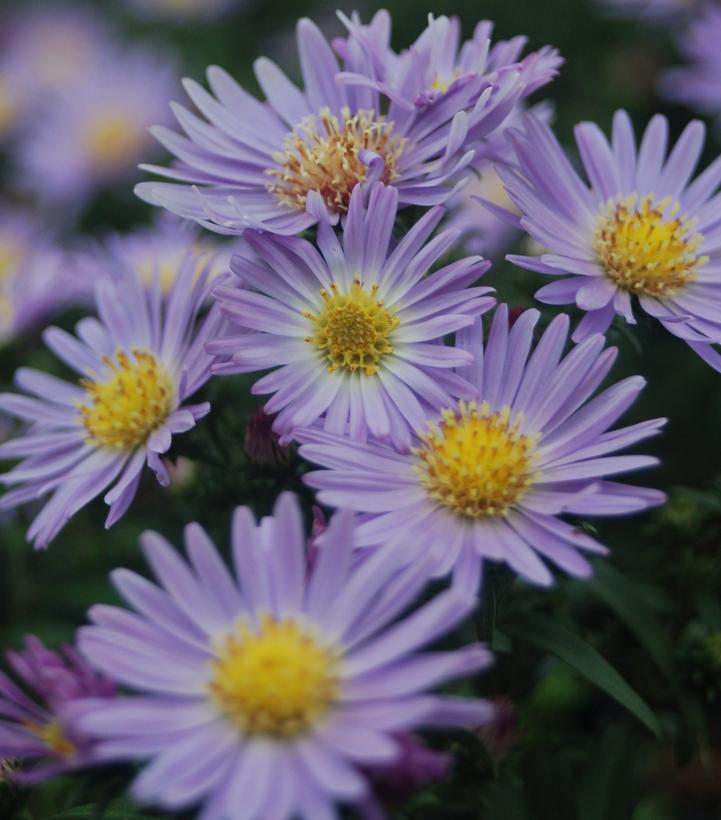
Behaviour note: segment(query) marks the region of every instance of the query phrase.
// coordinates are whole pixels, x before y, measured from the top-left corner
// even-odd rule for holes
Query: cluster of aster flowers
[[[23,424],[19,434],[0,445],[0,457],[16,462],[1,478],[0,509],[34,508],[27,538],[42,550],[83,506],[104,493],[109,528],[129,510],[146,467],[167,485],[172,438],[193,428],[212,410],[201,394],[207,380],[258,373],[251,392],[264,396],[263,423],[271,418],[273,442],[253,452],[270,460],[292,443],[312,468],[304,479],[333,514],[328,525],[320,515],[308,543],[298,500],[284,493],[269,516],[257,521],[242,499],[232,515],[229,564],[199,523],[186,525],[184,555],[156,532],[140,539],[155,582],[125,569],[113,571],[112,582],[129,607],[96,605],[74,648],[59,656],[33,641],[9,659],[17,678],[37,691],[35,701],[12,679],[0,676],[0,755],[42,760],[25,778],[118,761],[141,763],[132,797],[171,810],[198,807],[201,820],[335,818],[344,803],[370,818],[384,816],[377,784],[394,781],[393,766],[419,764],[401,775],[416,783],[445,773],[449,764],[410,734],[431,727],[479,728],[495,718],[490,701],[432,692],[439,683],[481,672],[492,660],[483,645],[424,651],[471,615],[478,603],[485,563],[500,562],[532,585],[552,584],[551,566],[583,579],[606,548],[577,524],[580,518],[631,514],[662,503],[664,494],[617,478],[656,463],[654,456],[621,452],[659,433],[665,418],[617,425],[645,385],[640,375],[609,382],[617,351],[603,336],[616,316],[634,324],[634,302],[719,370],[721,334],[721,160],[691,181],[705,139],[702,124],[693,121],[669,152],[667,121],[655,116],[637,145],[628,115],[617,113],[610,143],[595,124],[581,123],[575,134],[586,178],[581,177],[550,129],[551,109],[530,107],[527,98],[555,77],[562,60],[550,46],[525,55],[525,37],[493,43],[491,23],[481,22],[463,43],[457,20],[434,16],[409,49],[391,49],[389,14],[380,11],[370,22],[343,17],[345,36],[329,43],[309,19],[297,28],[302,88],[265,57],[255,61],[255,74],[266,100],[258,100],[218,67],[208,69],[209,90],[189,79],[184,86],[196,110],[172,105],[181,133],[160,125],[153,133],[177,161],[149,169],[166,180],[139,184],[138,196],[234,241],[229,250],[162,220],[147,234],[112,238],[85,255],[84,265],[95,269],[94,316],[81,319],[74,334],[49,326],[43,337],[52,354],[78,374],[73,382],[27,367],[16,372],[17,391],[0,395],[0,409]],[[482,280],[491,262],[456,250],[475,225],[466,208],[483,208],[533,239],[542,252],[508,257],[518,266],[557,278],[537,293],[539,303],[576,306],[586,315],[544,317],[539,310],[511,311]],[[127,153],[129,135],[113,119],[98,146]],[[475,238],[483,248],[495,223],[484,221]],[[504,193],[489,197],[489,186],[464,191],[479,177]],[[77,176],[73,158],[62,159],[63,171]]]

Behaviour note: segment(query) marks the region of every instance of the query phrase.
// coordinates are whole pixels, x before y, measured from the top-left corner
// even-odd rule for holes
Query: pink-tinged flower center
[[[696,279],[698,269],[708,261],[708,257],[699,256],[699,249],[704,237],[694,231],[696,221],[677,215],[681,206],[667,198],[654,205],[652,195],[639,199],[635,194],[626,198],[609,202],[599,217],[594,238],[594,246],[598,259],[609,277],[621,288],[631,293],[660,298],[671,296],[685,288]]]
[[[421,436],[421,445],[413,451],[417,458],[416,467],[425,490],[431,498],[464,518],[479,519],[504,515],[522,498],[534,480],[534,459],[537,436],[522,434],[519,430],[521,419],[518,415],[512,423],[509,408],[493,413],[486,401],[480,405],[460,401],[457,410],[445,409],[442,413],[442,419],[438,424],[430,423],[428,432]]]
[[[352,115],[349,108],[343,107],[340,120],[327,109],[322,109],[318,115],[310,115],[286,137],[284,147],[274,158],[279,167],[268,169],[266,173],[272,178],[267,188],[282,204],[297,210],[305,210],[308,192],[316,190],[331,213],[346,213],[353,188],[367,177],[368,166],[358,155],[365,149],[380,156],[384,160],[383,182],[388,185],[397,175],[396,166],[407,141],[393,134],[393,123],[386,121],[371,111],[361,110]]]
[[[263,615],[256,630],[244,623],[225,638],[212,665],[212,676],[209,686],[211,697],[223,714],[246,735],[263,735],[278,738],[293,738],[311,729],[324,717],[337,699],[340,683],[338,664],[340,654],[332,647],[322,644],[314,634],[292,618],[276,619],[269,615]]]
[[[334,372],[339,369],[354,372],[359,370],[366,375],[375,375],[384,356],[392,352],[391,335],[400,320],[377,299],[378,285],[373,285],[368,292],[357,278],[348,293],[341,293],[335,283],[331,285],[330,293],[324,289],[320,290],[323,305],[316,315],[311,313],[303,314],[313,322],[313,334],[306,337],[305,341],[317,347],[326,358],[329,372]]]
[[[85,380],[80,383],[87,393],[88,403],[79,406],[81,420],[87,431],[91,443],[96,446],[119,448],[133,448],[145,442],[148,438],[167,418],[175,407],[177,390],[175,381],[164,365],[152,353],[134,349],[131,357],[120,350],[115,356],[116,362],[106,356],[102,359],[112,371],[111,376],[104,382]]]

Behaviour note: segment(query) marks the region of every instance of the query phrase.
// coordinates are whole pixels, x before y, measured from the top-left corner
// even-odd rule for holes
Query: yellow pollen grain
[[[106,112],[90,121],[86,128],[85,140],[89,158],[92,164],[99,169],[111,170],[117,167],[121,167],[133,162],[139,153],[146,138],[144,130],[139,128],[133,118],[120,112]]]
[[[39,724],[27,721],[24,726],[34,735],[55,755],[62,758],[69,758],[74,756],[77,751],[75,744],[67,738],[60,723],[56,718],[44,724]]]
[[[102,358],[113,373],[105,382],[82,380],[81,385],[86,390],[88,403],[79,405],[81,420],[86,429],[90,443],[96,446],[116,448],[133,448],[145,442],[148,438],[165,420],[174,408],[176,400],[176,382],[162,363],[158,362],[150,352],[134,350],[130,356],[119,350],[114,361],[107,357]]]
[[[269,615],[263,615],[256,631],[245,623],[226,637],[212,665],[212,678],[209,684],[210,696],[225,716],[246,735],[262,735],[274,738],[293,738],[312,728],[328,713],[338,696],[340,685],[338,652],[319,642],[317,638],[299,623],[289,618],[277,620]]]
[[[393,134],[393,123],[377,117],[372,111],[361,110],[353,115],[348,107],[343,107],[340,120],[325,107],[318,116],[312,115],[306,118],[286,137],[283,151],[276,154],[274,158],[279,167],[265,171],[271,179],[266,186],[281,204],[297,210],[305,210],[308,192],[318,191],[327,207],[332,213],[346,213],[353,188],[367,177],[367,165],[359,158],[359,152],[365,149],[374,152],[383,158],[385,164],[382,180],[387,185],[397,176],[396,167],[407,141]]]
[[[313,334],[305,337],[305,341],[314,346],[323,354],[328,364],[328,371],[332,373],[339,369],[351,372],[359,371],[369,376],[375,375],[384,356],[392,352],[391,335],[399,323],[399,318],[386,309],[381,301],[377,299],[378,285],[373,284],[367,292],[359,279],[355,279],[348,294],[340,292],[336,284],[332,284],[329,293],[325,288],[320,291],[324,303],[317,315],[309,313],[304,314],[313,324]]]
[[[523,417],[517,416],[512,422],[510,408],[506,407],[499,412],[492,412],[486,402],[481,403],[460,401],[457,410],[442,410],[442,419],[438,424],[430,423],[428,432],[421,436],[421,445],[412,451],[417,458],[416,468],[426,492],[438,503],[464,518],[479,519],[503,516],[522,498],[534,480],[534,454],[538,437],[520,433],[519,428]]]
[[[667,198],[655,204],[652,196],[646,196],[639,200],[636,194],[623,199],[609,202],[599,217],[594,239],[594,246],[598,259],[609,277],[622,289],[636,294],[662,298],[674,295],[696,279],[698,269],[708,261],[708,257],[699,256],[699,247],[703,239],[702,233],[694,233],[695,221],[678,215],[681,206]]]
[[[432,90],[441,94],[445,94],[453,83],[457,80],[460,75],[460,69],[456,69],[449,75],[442,75],[439,73],[436,74],[431,84],[431,88]]]

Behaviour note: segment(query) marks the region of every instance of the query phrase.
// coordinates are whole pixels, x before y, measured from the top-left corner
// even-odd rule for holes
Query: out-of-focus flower
[[[598,0],[599,5],[611,12],[620,16],[642,18],[666,23],[676,21],[695,13],[702,6],[703,0]]]
[[[690,183],[704,143],[705,128],[698,120],[689,124],[667,157],[668,121],[660,115],[652,119],[637,150],[629,115],[621,111],[615,114],[611,144],[594,123],[582,123],[576,127],[576,140],[590,186],[575,171],[549,127],[528,116],[524,132],[511,131],[519,165],[498,168],[509,195],[522,214],[521,224],[547,251],[539,256],[508,256],[517,265],[547,275],[567,277],[540,288],[535,297],[546,304],[575,304],[586,313],[573,334],[576,341],[607,330],[616,313],[634,325],[632,301],[635,295],[642,309],[659,320],[668,331],[686,341],[709,364],[721,371],[721,356],[710,345],[721,341],[721,204],[715,193],[721,182],[721,157]]]
[[[526,36],[517,36],[508,41],[492,42],[494,23],[484,20],[477,23],[471,40],[461,43],[461,26],[459,17],[429,16],[428,25],[410,48],[396,54],[390,47],[391,20],[388,11],[380,10],[365,27],[356,13],[349,19],[342,15],[351,36],[346,40],[336,39],[333,46],[350,67],[356,62],[358,53],[365,53],[376,70],[372,74],[353,73],[352,69],[342,74],[342,81],[373,87],[401,107],[425,108],[441,101],[447,104],[467,86],[472,90],[469,100],[477,100],[480,92],[494,87],[501,88],[510,81],[518,92],[517,99],[524,99],[555,78],[564,61],[556,49],[547,46],[522,58],[527,42]],[[501,125],[509,111],[500,116],[496,125]],[[467,137],[471,140],[475,130],[471,124]],[[480,137],[493,134],[489,129]]]
[[[15,80],[14,73],[2,60],[0,64],[0,145],[13,134],[22,118],[23,104],[23,90]]]
[[[8,777],[24,783],[33,783],[75,768],[86,766],[95,760],[94,743],[86,734],[78,730],[74,720],[67,713],[70,705],[88,697],[108,702],[115,696],[115,685],[92,668],[72,646],[65,646],[59,651],[48,650],[36,636],[27,636],[24,650],[6,652],[6,658],[18,680],[33,693],[33,698],[7,676],[0,671],[0,757],[22,762],[40,761],[34,768],[24,769],[14,766]]]
[[[472,361],[469,353],[441,343],[444,336],[466,325],[494,304],[490,288],[470,287],[490,266],[479,256],[463,258],[428,275],[429,268],[456,242],[457,233],[450,230],[427,242],[442,216],[442,208],[432,209],[390,250],[398,197],[396,189],[377,183],[369,192],[366,204],[362,187],[353,191],[340,245],[332,226],[319,224],[318,248],[302,239],[248,231],[245,237],[258,258],[233,257],[231,268],[243,281],[243,287],[222,286],[213,289],[225,315],[244,332],[209,344],[208,351],[220,356],[212,371],[232,374],[277,368],[254,385],[253,393],[273,393],[264,410],[275,415],[274,429],[284,438],[291,438],[294,430],[322,419],[323,428],[364,440],[369,436],[391,440],[399,448],[410,446],[411,432],[424,422],[427,407],[449,404],[455,396],[473,397],[472,388],[452,373],[452,367]]]
[[[687,65],[669,69],[663,72],[659,81],[660,93],[673,101],[687,106],[701,113],[718,118],[721,127],[721,84],[718,79],[721,74],[721,51],[718,46],[721,36],[721,7],[716,3],[706,3],[701,11],[686,27],[682,28],[677,36],[679,49],[686,59]]]
[[[141,694],[108,702],[84,702],[79,726],[99,740],[99,753],[107,758],[149,760],[131,788],[135,798],[175,810],[201,802],[203,820],[235,818],[239,805],[248,820],[278,817],[334,818],[336,802],[359,803],[370,789],[362,767],[395,760],[403,750],[393,736],[420,726],[478,726],[493,716],[485,701],[432,694],[432,687],[451,678],[478,672],[488,665],[491,655],[478,643],[450,651],[418,652],[465,619],[475,605],[472,597],[451,589],[408,612],[426,583],[425,567],[405,562],[400,550],[381,551],[363,563],[353,565],[354,521],[350,513],[336,515],[323,535],[315,568],[307,578],[304,534],[298,501],[288,493],[279,499],[272,516],[257,524],[247,507],[236,510],[231,531],[235,577],[231,576],[205,532],[193,523],[184,532],[189,564],[159,535],[147,532],[142,543],[160,588],[127,570],[115,571],[113,583],[138,613],[97,605],[89,613],[95,625],[80,630],[79,645],[90,662]]]
[[[506,562],[515,572],[537,584],[551,584],[552,577],[541,556],[574,576],[589,576],[591,568],[579,551],[605,554],[605,547],[558,516],[564,513],[607,516],[631,513],[663,502],[663,493],[606,480],[607,476],[651,466],[658,459],[640,455],[608,455],[658,433],[665,420],[657,419],[608,432],[611,426],[631,404],[645,383],[641,377],[629,377],[590,399],[610,369],[617,351],[603,348],[603,336],[592,336],[561,359],[570,323],[565,314],[554,319],[530,354],[538,310],[526,310],[509,330],[506,305],[496,311],[486,346],[482,341],[482,322],[458,332],[458,344],[476,356],[476,363],[458,370],[477,387],[480,400],[441,405],[427,418],[427,432],[418,435],[411,453],[397,453],[387,445],[372,443],[362,445],[347,437],[311,429],[297,432],[302,457],[329,469],[307,473],[306,481],[317,489],[321,503],[365,513],[356,538],[361,547],[376,547],[396,539],[412,553],[432,556],[436,575],[454,570],[459,583],[477,588],[481,559]]]
[[[255,62],[255,73],[269,103],[257,101],[216,66],[207,70],[212,96],[194,81],[185,81],[185,88],[205,120],[178,105],[173,110],[187,137],[160,127],[153,133],[179,160],[172,168],[146,166],[152,171],[177,183],[145,182],[135,188],[140,197],[221,232],[239,232],[248,227],[296,235],[319,220],[334,223],[347,212],[352,191],[357,184],[381,181],[398,189],[400,204],[429,206],[445,201],[457,188],[461,174],[474,155],[468,146],[495,131],[510,113],[531,82],[518,68],[495,72],[493,82],[478,72],[463,77],[434,101],[419,107],[391,90],[397,78],[394,70],[385,78],[386,60],[377,61],[375,50],[363,48],[366,37],[352,33],[345,47],[344,74],[323,35],[309,19],[298,23],[297,36],[304,90],[298,89],[275,64],[263,57]],[[415,77],[408,66],[404,76]]]
[[[61,202],[71,208],[82,204],[98,187],[135,176],[137,163],[148,154],[154,143],[148,129],[151,124],[165,117],[168,101],[176,91],[172,63],[153,52],[137,50],[106,54],[103,64],[95,68],[82,85],[67,93],[56,95],[29,124],[26,137],[18,149],[18,183],[44,200]]]
[[[248,5],[247,0],[125,0],[126,4],[142,18],[163,20],[169,22],[185,23],[192,21],[214,19],[228,12]]]
[[[273,468],[286,467],[290,460],[292,451],[289,447],[281,445],[278,434],[273,430],[274,417],[269,414],[261,407],[249,420],[246,429],[243,448],[250,461],[259,466]]]
[[[162,297],[158,279],[149,291],[136,277],[128,276],[117,282],[101,281],[97,288],[97,304],[100,321],[88,317],[77,324],[77,338],[58,328],[49,328],[44,335],[47,346],[66,364],[84,377],[77,385],[26,367],[16,371],[16,384],[30,395],[4,394],[0,397],[0,409],[30,424],[23,436],[0,445],[0,459],[21,459],[20,464],[0,477],[0,483],[14,488],[0,498],[0,509],[10,509],[32,500],[50,495],[27,533],[38,549],[46,546],[75,513],[112,484],[104,499],[110,508],[105,526],[110,526],[125,513],[133,499],[146,462],[162,485],[168,483],[169,475],[161,456],[169,450],[173,435],[187,431],[209,411],[209,404],[183,404],[210,376],[210,359],[203,349],[208,338],[217,332],[221,321],[217,309],[197,328],[197,317],[207,293],[205,274],[196,280],[196,263],[189,257],[167,298]]]
[[[153,225],[140,227],[128,233],[116,233],[79,251],[74,260],[85,280],[96,281],[103,276],[120,277],[133,274],[148,288],[158,278],[162,292],[167,294],[172,288],[187,257],[191,254],[195,260],[197,275],[207,267],[209,282],[229,271],[232,252],[241,248],[248,250],[242,239],[232,243],[220,243],[206,233],[200,235],[195,225],[163,212]]]
[[[29,214],[22,211],[0,206],[0,344],[10,341],[20,334],[39,326],[64,307],[84,300],[85,288],[82,278],[69,269],[65,254],[48,239],[48,229]]]

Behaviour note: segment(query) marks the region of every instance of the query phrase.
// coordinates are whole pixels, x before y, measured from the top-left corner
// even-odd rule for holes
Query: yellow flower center
[[[284,205],[302,211],[306,206],[307,196],[310,191],[318,191],[331,213],[346,213],[353,188],[367,177],[367,166],[359,157],[359,152],[366,149],[380,155],[385,163],[382,180],[386,185],[395,178],[397,162],[403,151],[406,140],[393,134],[393,124],[375,116],[372,111],[361,110],[353,115],[345,106],[341,121],[327,109],[323,109],[318,116],[310,115],[286,137],[283,151],[273,157],[280,167],[270,169],[266,172],[272,179],[266,187]]]
[[[367,375],[374,375],[383,357],[394,350],[390,342],[391,333],[399,323],[399,319],[385,308],[382,302],[376,298],[379,285],[373,285],[368,293],[359,280],[355,279],[349,293],[340,293],[335,283],[331,285],[330,294],[325,288],[320,291],[324,303],[318,315],[307,313],[303,314],[313,322],[314,334],[306,337],[305,341],[317,347],[327,359],[329,373],[339,368],[353,372],[360,369]]]
[[[442,421],[437,425],[429,422],[429,431],[421,436],[421,445],[412,452],[419,458],[416,466],[422,482],[429,496],[454,512],[466,518],[477,519],[501,516],[507,513],[525,493],[534,480],[533,462],[537,436],[525,435],[519,432],[520,416],[511,423],[510,408],[506,407],[499,412],[492,412],[486,402],[481,403],[459,401],[458,411],[447,409],[442,412]]]
[[[310,729],[324,717],[337,698],[340,685],[337,652],[319,642],[316,637],[295,621],[288,618],[280,620],[264,615],[257,631],[244,624],[226,638],[213,664],[213,676],[209,686],[211,695],[222,711],[246,735],[264,735],[277,738],[293,738]]]
[[[0,281],[4,280],[14,273],[18,267],[23,257],[23,247],[9,233],[4,235],[0,233]]]
[[[683,289],[696,278],[697,269],[708,261],[708,257],[699,257],[698,249],[704,237],[699,233],[693,233],[696,221],[677,215],[680,208],[678,202],[672,205],[669,197],[654,205],[652,196],[645,196],[639,202],[636,194],[621,200],[610,202],[600,217],[596,230],[594,244],[599,260],[610,278],[622,289],[633,293],[656,297],[667,297]]]
[[[133,350],[132,357],[121,351],[116,354],[116,362],[106,356],[102,358],[113,374],[104,382],[85,380],[81,382],[88,395],[89,403],[79,407],[82,422],[88,433],[91,443],[97,446],[120,448],[133,448],[145,442],[152,432],[162,424],[174,408],[176,400],[176,388],[175,381],[163,364],[157,361],[151,353],[140,350]]]
[[[453,83],[460,75],[460,69],[456,69],[449,75],[442,75],[439,73],[436,74],[431,85],[432,90],[441,94],[445,94]]]
[[[67,738],[60,723],[56,718],[44,724],[39,724],[32,722],[28,722],[24,725],[35,736],[55,755],[62,758],[68,758],[72,757],[77,753],[77,749],[74,743]]]
[[[11,88],[10,81],[0,76],[0,137],[11,128],[14,122],[18,107],[16,97]]]
[[[99,170],[110,170],[133,163],[141,150],[146,138],[144,128],[139,128],[132,115],[116,111],[108,111],[97,116],[87,125],[86,136],[86,145],[90,162]]]

